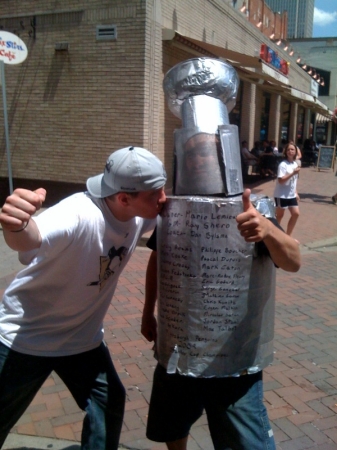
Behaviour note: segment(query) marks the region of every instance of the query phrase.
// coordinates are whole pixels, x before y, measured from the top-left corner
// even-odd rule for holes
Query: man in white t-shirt
[[[87,179],[87,192],[72,195],[34,218],[34,213],[41,208],[47,193],[43,188],[33,191],[18,188],[7,198],[0,215],[5,240],[9,247],[19,252],[19,260],[27,266],[16,277],[4,293],[0,308],[0,449],[11,429],[24,412],[47,377],[54,370],[66,384],[80,408],[86,412],[83,424],[81,448],[87,450],[117,449],[124,415],[125,391],[114,367],[107,347],[103,340],[103,320],[115,290],[119,276],[129,259],[141,235],[153,229],[158,215],[166,199],[164,189],[166,174],[162,162],[150,152],[142,148],[128,147],[112,153],[106,163],[104,173]]]

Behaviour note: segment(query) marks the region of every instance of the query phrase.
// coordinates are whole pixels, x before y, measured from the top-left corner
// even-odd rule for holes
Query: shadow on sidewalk
[[[316,203],[320,203],[327,204],[325,203],[332,204],[331,197],[329,196],[313,194],[309,194],[301,192],[300,195],[300,197],[301,201],[310,200]]]

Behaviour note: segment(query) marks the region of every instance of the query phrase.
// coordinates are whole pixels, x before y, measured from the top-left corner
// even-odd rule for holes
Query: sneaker
[[[336,206],[337,204],[337,195],[333,195],[335,196],[332,196],[332,201]]]

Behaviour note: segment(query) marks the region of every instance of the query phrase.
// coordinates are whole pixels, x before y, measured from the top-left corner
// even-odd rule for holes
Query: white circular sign
[[[4,61],[4,63],[9,64],[18,64],[23,62],[26,58],[28,54],[27,48],[25,44],[19,37],[14,34],[0,30],[0,60]]]

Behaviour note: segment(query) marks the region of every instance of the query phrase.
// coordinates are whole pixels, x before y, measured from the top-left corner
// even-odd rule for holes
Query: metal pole
[[[8,125],[7,106],[6,93],[5,72],[5,66],[4,61],[0,60],[0,72],[2,88],[3,103],[4,121],[5,134],[8,169],[9,186],[10,194],[12,194],[13,190],[13,185],[11,165],[10,147],[9,138],[9,130]]]

